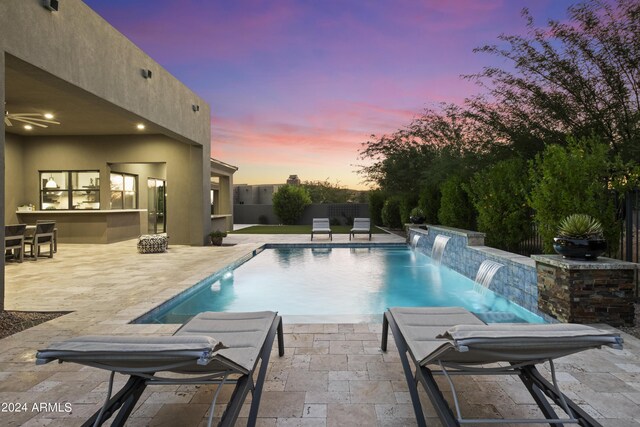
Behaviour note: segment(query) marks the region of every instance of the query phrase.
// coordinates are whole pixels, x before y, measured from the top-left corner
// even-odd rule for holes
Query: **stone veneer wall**
[[[485,260],[491,260],[504,265],[496,274],[491,282],[490,289],[511,301],[551,322],[556,322],[552,317],[538,309],[538,296],[537,275],[535,262],[531,258],[484,246],[485,234],[477,232],[446,227],[428,225],[426,231],[413,225],[407,225],[408,244],[412,244],[414,236],[421,236],[416,249],[426,255],[431,256],[433,244],[437,235],[444,235],[450,237],[445,248],[442,260],[442,264],[474,280],[481,264]]]
[[[605,323],[615,326],[630,326],[634,325],[635,307],[635,277],[637,264],[601,257],[594,261],[579,261],[564,259],[559,255],[533,255],[532,257],[537,263],[539,294],[539,308],[563,322],[590,323]]]

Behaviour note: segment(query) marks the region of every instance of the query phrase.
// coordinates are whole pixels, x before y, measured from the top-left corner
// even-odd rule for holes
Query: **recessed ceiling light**
[[[45,118],[50,120],[54,118],[54,115],[50,113],[45,113],[44,116]]]
[[[145,125],[143,124],[137,124],[136,126],[138,130],[143,130],[145,129]]]
[[[28,130],[32,130],[33,128],[33,126],[29,125],[24,125],[24,129]]]

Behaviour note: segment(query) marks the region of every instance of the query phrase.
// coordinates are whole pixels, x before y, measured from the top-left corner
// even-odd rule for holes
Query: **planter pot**
[[[422,216],[410,216],[410,222],[413,224],[420,224],[424,223],[426,218]]]
[[[211,244],[215,246],[221,246],[222,244],[223,238],[221,237],[210,237]]]
[[[582,239],[574,239],[562,237],[555,237],[553,247],[556,252],[566,258],[571,258],[589,260],[594,260],[605,251],[607,247],[605,239],[590,240]]]

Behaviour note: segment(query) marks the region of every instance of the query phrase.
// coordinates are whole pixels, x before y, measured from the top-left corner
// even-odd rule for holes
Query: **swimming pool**
[[[540,317],[490,291],[482,294],[473,290],[474,281],[450,269],[434,264],[430,258],[405,246],[390,247],[283,247],[266,249],[234,269],[224,270],[204,280],[187,292],[164,304],[136,321],[136,323],[182,323],[201,311],[250,311],[271,310],[306,321],[362,321],[381,320],[383,311],[392,306],[462,306],[477,314],[487,322],[514,321],[536,323],[545,322]]]

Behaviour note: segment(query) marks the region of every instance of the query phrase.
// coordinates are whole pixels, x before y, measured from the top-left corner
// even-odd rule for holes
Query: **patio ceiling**
[[[61,125],[50,125],[46,128],[35,127],[31,130],[25,130],[22,124],[16,122],[10,127],[5,125],[5,132],[31,136],[54,135],[109,135],[142,133],[136,129],[136,124],[145,123],[144,134],[163,134],[175,138],[174,134],[127,111],[103,99],[66,82],[44,71],[7,54],[5,72],[5,110],[11,113],[52,113]]]

